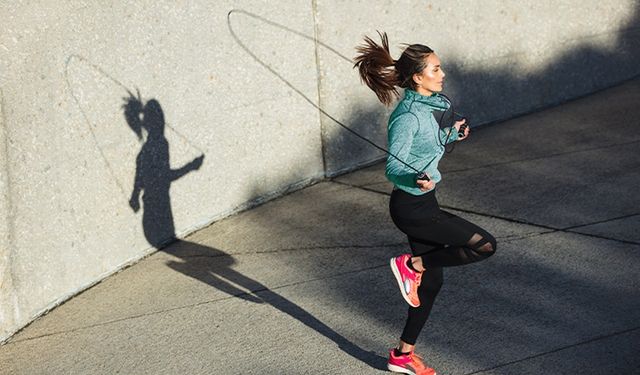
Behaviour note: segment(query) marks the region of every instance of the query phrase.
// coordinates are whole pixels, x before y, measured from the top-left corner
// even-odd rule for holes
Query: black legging
[[[476,225],[448,212],[440,210],[434,190],[420,196],[416,196],[395,188],[391,196],[390,203],[390,211],[392,219],[396,226],[407,235],[413,255],[421,257],[425,270],[422,275],[422,281],[418,291],[420,306],[416,308],[410,307],[407,320],[400,340],[409,344],[414,345],[420,332],[427,321],[436,297],[443,283],[443,267],[449,267],[473,263],[487,258],[496,252],[497,244],[495,238],[489,233]]]

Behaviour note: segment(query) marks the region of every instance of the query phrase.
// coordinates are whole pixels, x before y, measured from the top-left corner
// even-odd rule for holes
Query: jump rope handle
[[[469,127],[466,122],[467,119],[463,117],[462,116],[461,120],[465,120],[465,123],[461,125],[459,129],[458,134],[459,137],[463,137],[466,129]]]
[[[425,171],[421,171],[423,172],[418,173],[416,177],[416,181],[419,180],[423,180],[430,181],[430,179]]]

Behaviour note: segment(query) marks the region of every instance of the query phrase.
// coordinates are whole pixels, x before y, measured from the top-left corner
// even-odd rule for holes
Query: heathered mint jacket
[[[388,127],[388,144],[390,153],[396,156],[419,171],[426,171],[432,180],[437,183],[441,180],[441,175],[437,168],[445,150],[444,144],[450,143],[458,139],[458,135],[455,129],[448,128],[440,129],[432,111],[443,111],[449,108],[448,102],[440,95],[436,93],[430,96],[425,96],[409,89],[405,89],[404,97],[397,105],[389,118]],[[394,157],[389,154],[386,164],[386,176],[396,187],[414,195],[421,195],[426,194],[416,186],[416,172],[403,164]]]

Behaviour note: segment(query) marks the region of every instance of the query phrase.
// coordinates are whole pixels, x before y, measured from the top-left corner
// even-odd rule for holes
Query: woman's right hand
[[[434,181],[430,180],[417,180],[416,183],[421,191],[425,192],[433,189],[435,186],[436,185]]]
[[[466,125],[464,129],[464,130],[463,134],[458,136],[458,141],[461,141],[465,139],[469,136],[470,129],[466,123],[466,119],[461,119],[463,120],[457,121],[455,122],[454,127],[456,132],[460,133],[460,129],[462,125]]]

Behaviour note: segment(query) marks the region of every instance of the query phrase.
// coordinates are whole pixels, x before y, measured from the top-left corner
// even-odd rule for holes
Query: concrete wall
[[[384,145],[387,111],[360,82],[349,60],[364,34],[375,35],[375,29],[387,31],[397,59],[401,42],[428,44],[438,52],[449,75],[446,91],[475,124],[487,123],[546,106],[620,82],[638,74],[638,6],[636,2],[565,1],[560,7],[551,1],[522,3],[433,1],[427,2],[344,2],[319,0],[292,2],[218,1],[112,3],[108,5],[44,1],[0,3],[0,220],[0,341],[60,302],[161,246],[174,235],[178,237],[234,212],[319,179],[381,159],[381,154],[335,125],[335,118]],[[140,120],[152,128],[165,124],[164,135],[138,138],[125,121],[124,98],[139,89],[143,105],[153,99],[162,110],[164,122],[156,110]],[[136,174],[145,185],[137,212],[132,198]]]

